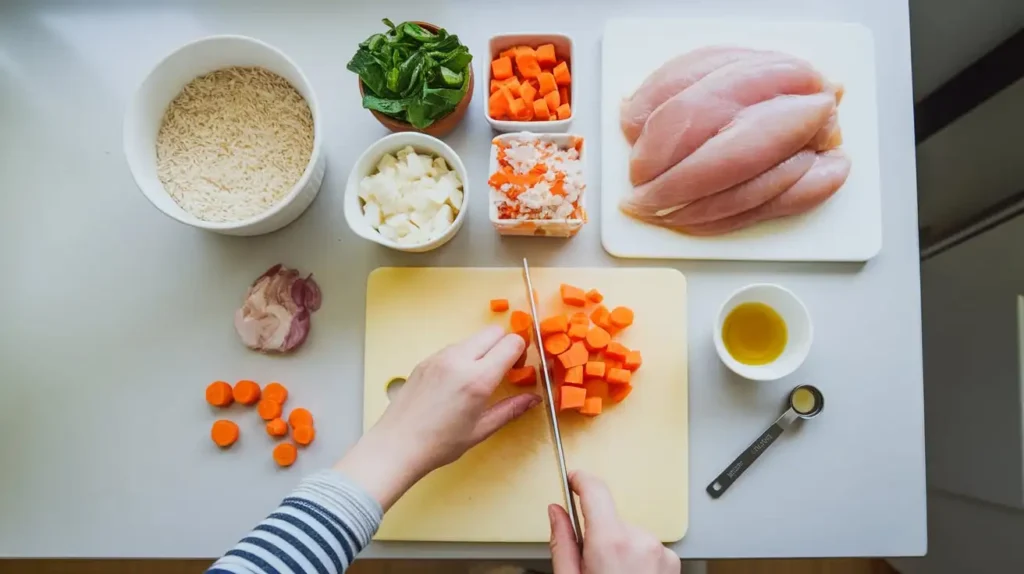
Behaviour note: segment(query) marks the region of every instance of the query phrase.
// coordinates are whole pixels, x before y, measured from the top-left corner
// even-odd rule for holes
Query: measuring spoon
[[[811,385],[801,385],[793,389],[788,396],[788,409],[724,471],[706,488],[707,493],[714,499],[719,498],[758,458],[776,439],[798,419],[809,419],[820,414],[824,406],[824,397],[819,389]]]

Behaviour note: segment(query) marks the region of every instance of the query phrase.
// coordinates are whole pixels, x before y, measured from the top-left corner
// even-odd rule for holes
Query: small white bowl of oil
[[[807,359],[813,338],[813,329],[808,309],[793,292],[776,284],[752,284],[737,290],[724,302],[717,316],[714,331],[714,341],[717,353],[725,365],[744,378],[761,381],[777,380],[794,372]]]

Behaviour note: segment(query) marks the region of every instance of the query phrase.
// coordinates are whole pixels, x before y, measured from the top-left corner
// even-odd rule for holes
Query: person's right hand
[[[618,515],[612,495],[602,481],[588,474],[577,471],[570,474],[570,486],[579,496],[586,528],[582,557],[579,551],[569,517],[564,508],[553,504],[548,508],[551,525],[551,548],[554,574],[619,574],[633,572],[648,574],[677,574],[681,572],[681,561],[675,553],[665,547],[651,534],[622,521]]]

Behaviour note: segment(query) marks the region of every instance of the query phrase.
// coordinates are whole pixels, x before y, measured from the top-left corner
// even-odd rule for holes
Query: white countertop
[[[578,54],[573,75],[580,83],[575,130],[599,144],[599,45],[603,22],[609,16],[647,15],[850,21],[865,23],[876,35],[884,232],[882,253],[865,265],[615,260],[602,251],[596,219],[574,240],[500,239],[488,224],[484,202],[475,201],[465,226],[448,247],[426,255],[401,254],[372,245],[349,232],[342,217],[342,192],[348,169],[363,149],[386,132],[359,104],[354,76],[344,68],[357,43],[379,28],[379,18],[427,20],[444,24],[481,57],[490,34],[538,28],[534,9],[479,2],[425,3],[268,1],[223,4],[124,2],[5,3],[0,9],[0,260],[9,275],[0,285],[6,310],[0,340],[0,557],[207,557],[219,555],[268,512],[304,474],[332,463],[360,434],[364,304],[367,273],[386,265],[483,266],[515,265],[524,254],[537,266],[659,265],[680,268],[690,281],[691,528],[673,548],[685,558],[923,555],[926,550],[925,487],[917,218],[907,2],[888,0],[770,0],[683,2],[561,2],[558,30],[574,35]],[[250,34],[282,49],[302,67],[317,91],[326,123],[327,176],[318,199],[302,218],[275,235],[232,239],[194,230],[162,216],[136,189],[121,153],[121,115],[135,87],[158,59],[187,40],[216,33]],[[803,297],[813,316],[816,339],[807,364],[784,381],[758,384],[737,380],[718,362],[710,339],[714,312],[731,291],[749,282],[781,282]],[[222,454],[208,440],[213,415],[202,400],[205,384],[218,378],[280,379],[318,415],[318,440],[290,470],[277,471],[255,416],[242,417],[241,443]],[[231,315],[251,280],[277,261],[315,273],[325,295],[306,346],[292,358],[268,358],[242,348],[233,331]],[[774,419],[789,388],[803,381],[819,385],[828,398],[825,413],[782,439],[720,500],[712,501],[702,489]],[[543,557],[545,545],[373,544],[367,555],[378,557]],[[463,125],[447,139],[467,165],[476,194],[485,188],[489,131],[479,91]],[[597,192],[598,165],[591,163],[589,176]]]

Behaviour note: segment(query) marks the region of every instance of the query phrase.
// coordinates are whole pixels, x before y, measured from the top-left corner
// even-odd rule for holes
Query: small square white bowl
[[[489,40],[489,57],[483,64],[484,68],[480,76],[487,81],[482,82],[485,103],[490,97],[490,83],[492,78],[491,63],[501,52],[515,46],[524,45],[535,47],[546,44],[554,44],[557,58],[568,62],[571,77],[570,92],[571,115],[568,119],[547,121],[523,121],[499,120],[491,118],[486,103],[483,107],[485,116],[494,130],[501,132],[514,132],[527,131],[535,133],[546,133],[567,132],[577,112],[576,107],[577,98],[576,87],[578,83],[575,74],[574,42],[569,35],[550,33],[497,34]]]
[[[539,219],[521,220],[499,219],[497,201],[501,199],[500,193],[488,185],[488,209],[490,221],[500,235],[517,236],[533,236],[566,238],[575,236],[586,222],[586,205],[587,187],[581,194],[578,202],[584,213],[584,219]],[[489,161],[488,178],[498,171],[497,143],[521,138],[552,142],[559,146],[568,147],[576,139],[583,141],[580,151],[580,161],[583,165],[584,174],[586,174],[586,143],[583,136],[572,134],[563,134],[520,132],[502,134],[492,139]]]

